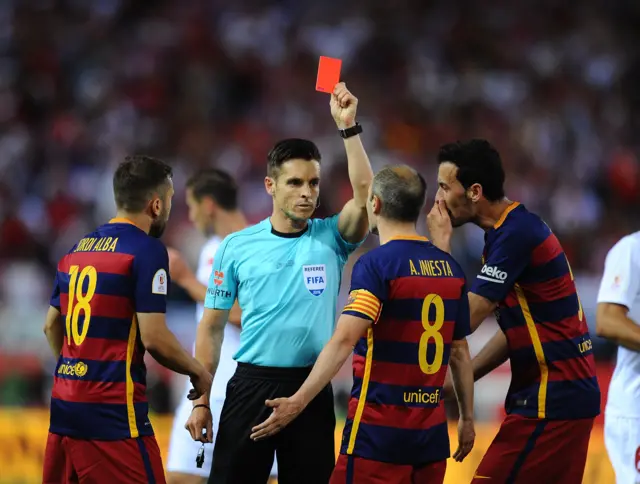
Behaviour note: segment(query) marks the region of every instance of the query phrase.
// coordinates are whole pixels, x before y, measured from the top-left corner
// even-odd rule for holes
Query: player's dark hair
[[[312,141],[304,139],[293,138],[278,141],[268,154],[267,159],[268,160],[267,169],[268,176],[275,178],[278,176],[280,167],[287,161],[295,159],[300,159],[308,161],[314,160],[320,163],[321,157],[318,147]]]
[[[380,216],[386,219],[401,222],[416,222],[425,203],[427,186],[425,179],[414,169],[406,165],[394,165],[385,167],[375,175],[372,184],[372,194],[378,197],[382,203]]]
[[[225,171],[215,168],[208,168],[195,173],[186,183],[186,187],[191,190],[195,199],[199,202],[205,197],[211,197],[223,210],[237,210],[238,187],[233,177]]]
[[[126,158],[116,169],[113,179],[113,187],[115,200],[117,208],[132,213],[137,213],[143,211],[154,193],[164,194],[168,186],[168,181],[173,175],[171,167],[161,160],[145,155],[126,156]]]
[[[487,200],[494,202],[505,198],[504,190],[505,174],[499,152],[485,139],[472,139],[468,141],[459,141],[441,146],[438,156],[438,163],[450,162],[458,167],[457,178],[465,189],[476,183],[480,184],[483,189],[483,194]]]

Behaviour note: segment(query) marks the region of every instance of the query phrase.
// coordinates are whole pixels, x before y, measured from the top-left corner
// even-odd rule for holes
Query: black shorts
[[[249,438],[252,427],[264,421],[271,414],[271,409],[265,406],[265,400],[291,396],[298,390],[310,372],[312,368],[284,368],[262,367],[239,362],[236,372],[229,382],[218,429],[213,429],[216,436],[212,468],[208,484],[265,484],[268,480],[275,452],[278,465],[278,484],[327,484],[335,465],[335,419],[333,393],[330,385],[323,389],[296,419],[275,436],[256,442]]]

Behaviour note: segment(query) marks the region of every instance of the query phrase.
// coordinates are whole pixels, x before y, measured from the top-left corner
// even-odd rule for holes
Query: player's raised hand
[[[212,414],[210,408],[203,406],[194,407],[185,425],[185,429],[188,430],[193,440],[205,443],[212,443],[213,441]]]
[[[458,426],[458,447],[453,456],[454,460],[458,462],[462,462],[466,456],[470,453],[473,448],[475,440],[474,420],[469,420],[459,419]]]
[[[432,208],[427,217],[427,225],[432,243],[445,252],[450,252],[450,242],[453,230],[452,223],[446,206],[443,200],[436,199]]]
[[[335,87],[330,100],[331,113],[339,129],[345,129],[354,126],[358,102],[358,100],[347,88],[344,82],[340,82]]]
[[[262,423],[252,428],[251,439],[256,441],[273,436],[284,428],[300,414],[304,408],[302,404],[293,398],[278,398],[273,400],[266,400],[265,405],[273,409],[271,415]]]

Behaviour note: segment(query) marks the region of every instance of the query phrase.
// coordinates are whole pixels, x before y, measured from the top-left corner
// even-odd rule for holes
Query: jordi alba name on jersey
[[[600,397],[590,336],[569,263],[559,241],[543,221],[520,204],[514,201],[492,229],[485,234],[485,246],[483,256],[483,266],[470,291],[500,304],[496,313],[497,321],[507,337],[512,374],[512,380],[506,401],[506,413],[515,413],[534,418],[563,419],[589,418],[600,414]]]
[[[162,243],[124,219],[114,219],[81,239],[58,263],[55,284],[50,304],[61,312],[64,324],[64,339],[61,353],[55,369],[51,403],[50,432],[84,439],[115,440],[153,435],[153,430],[148,418],[148,406],[146,396],[146,369],[144,363],[145,349],[141,342],[136,317],[136,313],[165,313],[168,288],[168,257],[166,249]]]
[[[373,321],[372,326],[354,348],[353,363],[353,386],[343,438],[341,452],[372,460],[410,465],[417,465],[449,458],[449,443],[445,410],[441,400],[442,388],[447,371],[452,341],[466,338],[470,331],[468,298],[463,271],[451,256],[421,237],[394,239],[360,257],[353,269],[349,301],[342,313]]]
[[[282,234],[273,230],[269,219],[226,237],[217,251],[204,306],[210,309],[230,309],[237,298],[242,311],[242,327],[239,349],[234,358],[238,361],[263,366],[288,367],[304,367],[312,365],[332,334],[335,326],[336,307],[342,272],[348,257],[359,245],[346,242],[338,232],[338,215],[323,219],[311,219],[305,231],[292,234]]]

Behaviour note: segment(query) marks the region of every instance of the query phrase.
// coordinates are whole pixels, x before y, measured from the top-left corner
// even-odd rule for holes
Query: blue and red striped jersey
[[[342,313],[373,321],[367,333],[355,346],[353,357],[353,384],[341,449],[341,453],[378,461],[410,465],[419,465],[448,458],[450,450],[445,410],[441,401],[443,384],[447,370],[452,340],[464,339],[470,332],[469,308],[463,271],[453,258],[421,237],[394,239],[360,257],[353,268],[349,300]]]
[[[508,340],[512,379],[505,403],[506,411],[532,418],[563,419],[576,419],[594,417],[600,413],[600,394],[590,336],[569,263],[560,243],[545,222],[515,201],[505,212],[493,228],[486,232],[483,256],[483,266],[470,291],[499,304],[496,314],[497,321]]]
[[[136,313],[165,313],[168,288],[168,255],[164,245],[125,219],[114,219],[83,238],[58,263],[54,289],[50,304],[61,312],[64,323],[64,342],[55,370],[51,399],[50,432],[78,438],[102,440],[115,440],[153,435],[153,429],[148,418],[148,405],[146,397],[146,370],[144,362],[145,349],[142,344],[136,318]]]

